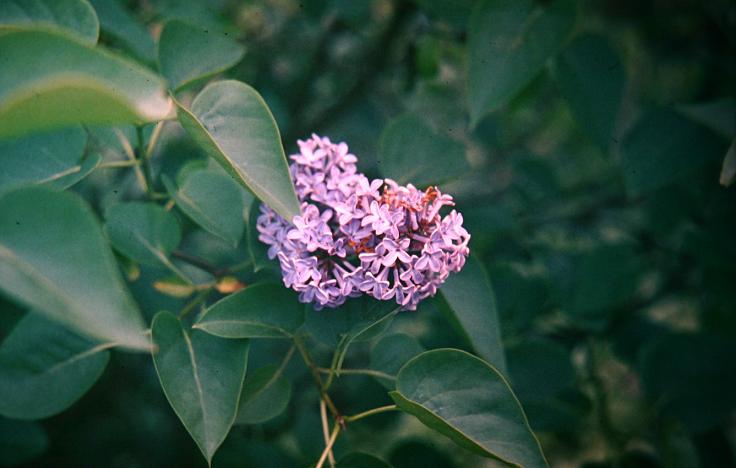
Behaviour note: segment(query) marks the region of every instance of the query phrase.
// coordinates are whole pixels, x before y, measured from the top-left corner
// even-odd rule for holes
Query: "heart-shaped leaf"
[[[410,114],[396,118],[390,122],[381,135],[379,154],[379,161],[382,174],[393,179],[400,184],[411,183],[420,188],[431,185],[435,185],[457,177],[469,171],[470,167],[465,157],[464,145],[450,138],[435,132],[420,117]]]
[[[39,419],[48,417],[63,411],[83,396],[100,377],[109,360],[109,352],[105,351],[111,345],[96,343],[64,328],[59,324],[36,313],[28,313],[14,328],[0,346],[0,415],[18,419]]]
[[[99,33],[99,23],[96,13],[90,4],[84,0],[3,0],[0,10],[0,33],[5,29],[26,28],[50,28],[77,35],[92,45],[96,44]]]
[[[155,44],[147,28],[124,8],[118,0],[89,0],[98,15],[101,28],[105,36],[112,39],[114,43],[133,53],[138,58],[148,63],[153,63],[155,59]]]
[[[275,365],[269,365],[254,372],[246,378],[238,409],[237,424],[259,424],[267,421],[281,414],[286,408],[291,397],[291,384],[283,375],[283,369]]]
[[[193,327],[214,335],[227,338],[289,338],[304,322],[304,306],[299,303],[293,292],[278,284],[272,283],[263,283],[250,286],[221,300],[209,307]]]
[[[495,297],[487,273],[476,257],[470,256],[460,273],[451,274],[440,289],[442,299],[437,302],[453,324],[466,338],[480,356],[505,374],[506,365]]]
[[[82,127],[76,126],[67,129],[44,133],[31,135],[11,140],[0,141],[0,192],[19,187],[53,181],[57,181],[66,175],[77,172],[81,169],[80,163],[87,143],[87,135]]]
[[[160,312],[154,318],[152,325],[152,340],[157,349],[153,354],[153,359],[159,379],[167,399],[209,463],[218,448],[224,440],[235,420],[246,371],[249,346],[247,340],[226,340],[195,330],[189,335],[175,315],[168,312]]]
[[[136,64],[120,58],[100,48],[61,33],[39,30],[12,30],[0,34],[0,138],[15,136],[82,123],[90,124],[141,123],[156,121],[167,118],[172,109],[170,100],[165,93],[165,86],[160,78]]]
[[[542,69],[547,61],[559,51],[573,28],[575,17],[575,3],[571,0],[553,0],[543,4],[530,0],[483,0],[476,5],[471,16],[469,31],[469,69],[468,73],[470,114],[474,126],[484,115],[501,107],[530,82]]]
[[[505,379],[498,371],[479,358],[460,350],[448,349],[438,349],[423,353],[410,361],[399,372],[396,391],[389,393],[400,409],[416,417],[428,427],[448,437],[461,446],[475,453],[519,467],[531,468],[548,466],[540,446],[529,425],[522,408]]]
[[[621,148],[621,160],[627,192],[632,196],[642,195],[687,177],[707,163],[721,160],[726,151],[728,144],[727,140],[703,125],[675,112],[668,110],[655,110],[644,113],[625,136]]]
[[[253,88],[241,82],[229,80],[209,84],[194,100],[189,110],[178,103],[178,117],[183,127],[204,150],[222,165],[229,174],[282,216],[289,220],[300,213],[300,207],[291,178],[276,122],[263,99]]]
[[[207,231],[236,246],[242,237],[245,225],[244,212],[244,202],[240,186],[227,175],[212,169],[195,169],[187,172],[178,190],[169,179],[164,176],[163,180],[167,190],[181,210],[194,221]]]
[[[396,376],[403,365],[412,358],[426,350],[413,336],[400,333],[388,335],[380,338],[371,348],[370,361],[370,368],[382,372],[390,376]],[[385,387],[391,389],[395,389],[395,380],[379,377],[378,380]]]
[[[616,120],[623,95],[626,77],[625,71],[617,54],[602,36],[584,35],[575,39],[558,57],[554,67],[557,84],[568,102],[578,124],[595,142],[605,149],[610,146]]]
[[[140,312],[127,291],[117,264],[97,221],[91,210],[77,195],[39,187],[28,187],[8,192],[0,196],[0,288],[12,298],[42,312],[72,328],[104,342],[114,342],[130,348],[148,349],[150,344],[143,334],[144,328]]]
[[[38,423],[27,421],[23,421],[0,418],[0,466],[15,466],[31,460],[45,452],[49,444],[48,437],[43,427]]]
[[[172,214],[156,204],[145,202],[125,202],[110,206],[105,213],[105,231],[116,250],[137,262],[153,266],[170,263],[168,257],[181,241],[181,229],[177,220]]]
[[[352,298],[340,307],[317,310],[307,306],[306,327],[310,334],[320,341],[330,346],[344,345],[346,340],[351,342],[356,340],[361,341],[372,339],[384,331],[390,324],[392,319],[398,311],[399,307],[394,302],[377,300],[364,296]]]
[[[159,65],[161,72],[167,79],[172,89],[179,89],[195,82],[226,70],[241,60],[245,51],[241,45],[219,32],[192,25],[178,20],[173,20],[166,23],[159,38],[158,55]]]

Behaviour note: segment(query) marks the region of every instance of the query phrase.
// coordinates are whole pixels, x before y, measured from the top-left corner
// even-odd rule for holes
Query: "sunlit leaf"
[[[531,468],[547,466],[539,444],[530,428],[521,406],[503,376],[495,369],[480,359],[460,350],[448,349],[438,349],[423,353],[408,362],[399,372],[396,391],[389,393],[400,409],[416,417],[430,428],[448,437],[461,446],[477,454],[518,466]]]
[[[244,48],[236,42],[221,33],[176,20],[166,22],[159,39],[158,58],[161,72],[167,79],[172,89],[178,89],[194,82],[221,72],[236,64],[244,56]]]
[[[99,31],[99,22],[93,7],[85,0],[3,0],[0,10],[0,33],[5,29],[28,28],[45,28],[58,29],[65,32],[77,35],[93,45],[97,42]]]
[[[154,364],[166,397],[177,415],[198,446],[208,462],[224,440],[235,420],[246,371],[249,346],[247,340],[226,340],[196,330],[190,333],[184,330],[179,320],[172,313],[160,312],[154,319],[152,325],[152,340],[157,349],[153,355]]]
[[[165,92],[165,86],[160,78],[138,65],[118,57],[99,47],[93,47],[82,41],[63,34],[39,30],[17,30],[0,33],[0,139],[80,123],[92,124],[141,123],[165,119],[171,111],[171,103]]]
[[[252,87],[237,81],[221,81],[207,86],[193,101],[190,110],[178,103],[178,116],[182,125],[192,137],[207,153],[221,164],[229,174],[277,212],[288,220],[300,213],[300,207],[290,175],[278,128],[268,107],[259,94]]]
[[[28,313],[16,326],[0,346],[0,414],[17,419],[39,419],[48,417],[65,410],[85,394],[101,375],[109,360],[108,344],[100,344],[82,337],[51,320],[35,313]]]
[[[113,255],[91,210],[76,194],[56,192],[47,188],[24,188],[0,195],[0,288],[12,298],[44,313],[70,327],[90,336],[106,342],[114,342],[130,348],[149,349],[149,343],[143,334],[144,328],[142,319],[137,307],[126,289]]]
[[[529,0],[482,0],[476,5],[471,15],[469,30],[469,68],[468,77],[471,120],[476,124],[487,113],[495,110],[502,106],[534,79],[548,60],[559,51],[573,28],[575,17],[575,3],[570,0],[554,0],[543,4]]]

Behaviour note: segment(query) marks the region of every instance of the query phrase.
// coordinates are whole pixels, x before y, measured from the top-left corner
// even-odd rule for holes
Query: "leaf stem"
[[[362,369],[341,369],[340,372],[341,374],[352,375],[366,375],[378,378],[381,378],[393,381],[395,381],[396,377],[387,373],[371,369]],[[318,372],[325,374],[329,374],[332,370],[322,367],[318,367]]]
[[[331,452],[333,446],[340,432],[341,427],[339,423],[334,424],[332,432],[324,450],[320,458],[317,463],[315,468],[322,468],[323,465],[328,456]]]
[[[325,400],[321,398],[320,401],[320,414],[322,425],[323,435],[326,447],[329,443],[329,435],[328,422],[326,408]],[[335,462],[334,455],[330,449],[328,452],[328,459],[331,467],[334,468]]]
[[[300,336],[294,334],[293,338],[295,346],[300,353],[312,376],[317,386],[322,398],[333,416],[337,419],[341,417],[335,405],[325,389],[316,364],[314,362],[311,356],[305,346],[303,341]]]
[[[128,168],[133,167],[138,165],[138,161],[125,160],[123,161],[111,161],[104,163],[99,164],[97,167],[99,169],[104,169],[111,168],[109,169],[120,168]]]
[[[147,188],[146,193],[150,196],[153,190],[153,185],[152,168],[150,162],[150,158],[146,158],[147,152],[144,148],[143,126],[136,126],[137,146],[137,156],[142,168]]]
[[[206,300],[212,288],[208,288],[199,292],[196,297],[185,306],[180,312],[178,316],[180,320],[201,304]]]
[[[190,264],[207,272],[216,277],[220,277],[226,275],[230,271],[226,268],[220,268],[215,266],[203,259],[179,250],[176,250],[171,253],[173,257]]]
[[[356,421],[376,414],[380,414],[386,412],[398,410],[398,407],[395,405],[386,405],[388,406],[377,407],[355,415],[343,417],[346,423]]]

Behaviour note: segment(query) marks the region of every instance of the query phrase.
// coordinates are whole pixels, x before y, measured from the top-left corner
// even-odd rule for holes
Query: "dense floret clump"
[[[461,271],[469,252],[469,234],[464,228],[462,215],[452,209],[445,217],[440,214],[441,207],[454,205],[452,197],[441,193],[437,187],[430,187],[423,191],[410,184],[402,186],[390,179],[370,180],[356,170],[357,157],[350,153],[345,143],[333,144],[330,139],[313,135],[311,139],[298,142],[300,153],[292,155],[290,170],[301,205],[301,216],[295,216],[291,224],[266,205],[261,205],[257,225],[260,240],[269,246],[268,256],[279,260],[285,285],[297,291],[302,302],[315,304],[315,308],[340,306],[348,298],[367,294],[381,300],[395,300],[403,310],[414,310],[422,299],[433,296],[451,272]]]

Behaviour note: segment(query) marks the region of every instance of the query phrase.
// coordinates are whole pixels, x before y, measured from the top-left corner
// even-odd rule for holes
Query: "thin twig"
[[[386,406],[374,408],[358,414],[352,416],[348,416],[344,417],[344,423],[353,422],[376,414],[380,414],[386,412],[398,410],[398,407],[395,405],[388,405]]]
[[[321,395],[334,418],[339,419],[340,415],[332,400],[325,390],[322,380],[319,374],[318,368],[311,357],[302,340],[297,334],[293,338],[295,344],[310,372],[316,384]]]
[[[199,292],[197,296],[182,309],[178,315],[179,319],[184,317],[207,299],[212,289],[207,289]]]
[[[320,399],[320,414],[322,425],[323,435],[326,447],[329,443],[329,434],[327,413],[325,401],[324,399]],[[334,456],[331,450],[328,453],[328,459],[331,467],[334,468],[335,462]]]
[[[323,465],[328,456],[329,453],[331,453],[332,448],[339,434],[341,427],[339,423],[335,423],[331,435],[321,456],[317,463],[315,468],[322,468]]]
[[[371,369],[341,369],[340,372],[342,374],[351,375],[364,375],[395,381],[396,377],[387,373]],[[321,373],[326,374],[330,374],[331,369],[320,367],[317,369]]]

